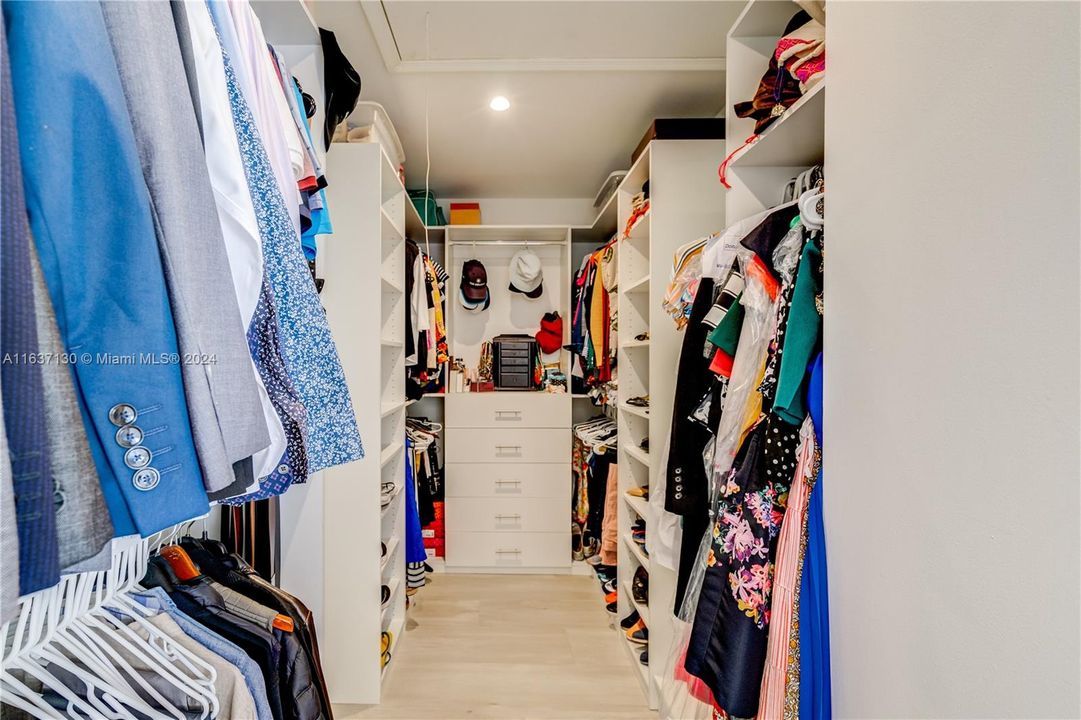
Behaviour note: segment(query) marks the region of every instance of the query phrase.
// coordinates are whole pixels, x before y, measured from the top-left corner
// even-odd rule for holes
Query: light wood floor
[[[406,632],[396,650],[384,688],[383,703],[377,706],[336,705],[336,720],[364,719],[431,720],[487,719],[492,720],[656,720],[656,714],[649,711],[629,655],[608,623],[595,579],[586,576],[462,575],[437,573],[430,584],[419,592],[418,605],[410,611]]]

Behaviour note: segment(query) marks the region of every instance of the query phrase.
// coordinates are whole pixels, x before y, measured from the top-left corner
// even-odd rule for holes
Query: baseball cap
[[[532,299],[538,298],[543,292],[543,273],[541,260],[537,255],[527,248],[515,254],[510,260],[509,269],[510,282],[509,287],[510,291],[523,294]]]

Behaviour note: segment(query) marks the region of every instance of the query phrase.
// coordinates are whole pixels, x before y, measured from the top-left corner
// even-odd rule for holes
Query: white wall
[[[596,217],[598,209],[593,207],[593,198],[446,198],[438,197],[438,202],[443,208],[448,221],[451,202],[476,202],[480,204],[483,224],[494,225],[524,225],[528,224],[549,225],[591,225]],[[411,180],[409,187],[414,187]]]
[[[1079,3],[831,2],[828,15],[827,186],[826,456],[824,481],[832,630],[834,713],[839,718],[1079,717],[1081,687],[1079,577],[1079,246]]]

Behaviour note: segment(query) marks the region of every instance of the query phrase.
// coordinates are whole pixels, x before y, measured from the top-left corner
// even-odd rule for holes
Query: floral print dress
[[[727,477],[713,515],[712,543],[685,664],[687,670],[708,684],[718,705],[735,717],[753,717],[757,711],[760,685],[766,655],[773,575],[777,544],[795,464],[799,437],[797,429],[771,415],[762,420],[751,432]]]

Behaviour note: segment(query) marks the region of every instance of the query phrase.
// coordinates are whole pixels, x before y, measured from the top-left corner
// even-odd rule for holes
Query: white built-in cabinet
[[[445,398],[445,500],[446,570],[450,572],[521,573],[565,573],[571,570],[571,395],[531,391],[453,392],[451,387]],[[570,228],[566,226],[455,226],[445,228],[444,249],[449,276],[446,315],[450,355],[462,358],[468,367],[476,367],[482,342],[504,333],[535,334],[546,311],[558,311],[564,319],[564,343],[569,337],[570,293]],[[491,302],[489,309],[473,314],[463,308],[457,297],[462,264],[471,259],[481,260],[486,269]],[[541,260],[544,292],[536,299],[508,291],[510,258],[527,248]],[[565,371],[568,367],[569,353],[558,351]]]
[[[658,508],[663,508],[664,452],[670,435],[676,376],[683,336],[662,306],[677,248],[725,227],[724,193],[715,173],[726,152],[724,140],[653,140],[636,161],[617,191],[617,226],[622,234],[632,213],[632,198],[648,180],[650,210],[636,221],[619,245],[618,298],[618,351],[619,403],[618,407],[619,527],[619,620],[637,609],[649,628],[649,668],[639,664],[640,647],[623,638],[651,707],[658,708],[662,678],[673,641],[673,611],[676,570],[652,559],[632,537],[632,526],[638,519],[645,520],[647,537],[655,530]],[[631,595],[631,583],[638,566],[649,571],[648,604],[636,603]],[[649,485],[652,498],[648,501],[626,494],[630,489]],[[628,404],[629,398],[649,396],[649,408]],[[640,446],[644,439],[648,440],[648,450]],[[617,632],[623,633],[618,622],[613,622]]]
[[[332,702],[370,704],[380,701],[381,688],[404,630],[406,607],[405,545],[405,392],[405,232],[408,201],[396,167],[379,144],[335,144],[327,155],[327,200],[333,214],[334,234],[319,241],[318,275],[326,280],[321,295],[346,378],[365,450],[364,459],[326,470],[306,485],[293,487],[282,499],[283,588],[317,599],[322,664]],[[382,668],[380,636],[384,630],[392,633],[391,662]],[[381,488],[385,482],[394,484],[394,496],[388,507],[381,507]],[[388,604],[381,603],[381,589],[386,584],[392,593]]]

